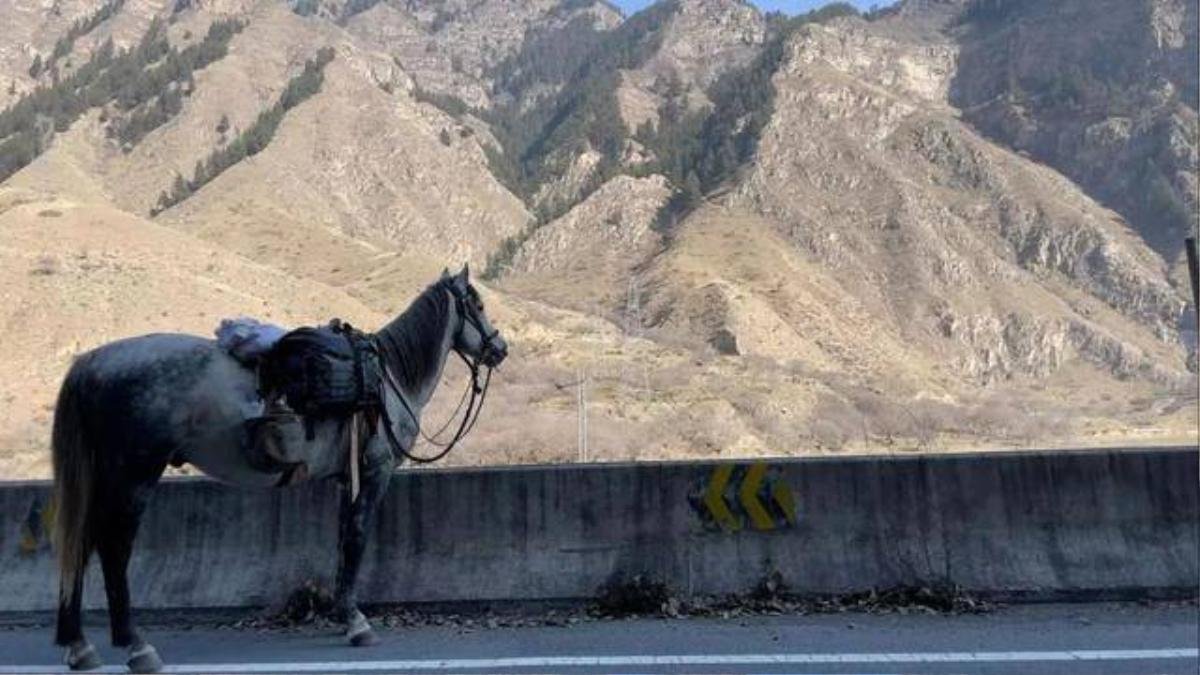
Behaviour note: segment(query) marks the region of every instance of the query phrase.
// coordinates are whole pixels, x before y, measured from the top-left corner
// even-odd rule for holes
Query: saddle
[[[312,440],[312,425],[322,418],[347,417],[359,412],[377,412],[382,403],[381,398],[383,371],[379,354],[372,340],[349,324],[335,319],[328,326],[298,328],[281,337],[259,361],[259,389],[265,401],[272,402],[282,400],[291,410],[306,419],[307,439]]]
[[[279,484],[286,485],[304,480],[308,476],[306,451],[311,451],[317,422],[335,419],[350,421],[352,428],[352,453],[357,457],[359,429],[373,435],[382,407],[382,363],[372,339],[349,324],[336,319],[325,326],[299,328],[282,335],[256,357],[259,393],[264,402],[264,414],[246,421],[249,444],[248,460],[263,472],[283,472]],[[352,474],[355,478],[357,466],[352,466]]]

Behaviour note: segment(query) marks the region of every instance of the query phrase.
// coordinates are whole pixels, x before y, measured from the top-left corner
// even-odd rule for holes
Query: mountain
[[[594,0],[113,0],[90,2],[17,0],[0,6],[0,97],[0,218],[5,338],[15,346],[0,362],[0,400],[8,400],[0,442],[6,476],[41,473],[55,386],[71,355],[114,337],[153,330],[210,331],[221,316],[250,313],[294,325],[341,315],[368,328],[396,312],[445,266],[470,261],[514,353],[499,373],[478,431],[453,462],[570,461],[576,454],[578,379],[587,379],[592,456],[599,459],[952,449],[1195,440],[1195,361],[1184,346],[1195,339],[1180,273],[1180,236],[1194,226],[1197,200],[1196,3],[1172,0],[1038,3],[1021,0],[911,0],[865,15],[841,4],[792,18],[763,14],[742,0],[665,0],[631,17]],[[454,373],[430,416],[448,416],[463,380]]]

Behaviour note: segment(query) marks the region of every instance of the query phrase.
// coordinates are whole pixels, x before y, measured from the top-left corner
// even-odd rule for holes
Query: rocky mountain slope
[[[16,346],[0,362],[0,474],[39,474],[56,382],[72,354],[117,336],[162,329],[207,333],[222,315],[253,314],[292,324],[341,316],[370,326],[397,311],[446,264],[488,262],[488,309],[514,345],[476,434],[454,462],[561,461],[575,458],[578,380],[587,382],[591,456],[598,459],[959,448],[1194,440],[1195,368],[1181,342],[1186,293],[1178,284],[1178,241],[1196,207],[1195,1],[1137,0],[1090,13],[1082,0],[1049,5],[1021,0],[911,0],[865,17],[839,6],[794,19],[763,15],[742,0],[666,0],[631,18],[592,0],[120,0],[1,4],[0,85],[0,245],[4,338]],[[431,415],[440,419],[457,399],[457,373]]]
[[[500,287],[564,306],[589,307],[625,326],[633,294],[647,334],[719,353],[765,359],[750,364],[802,364],[862,387],[920,401],[952,402],[948,410],[900,416],[964,416],[962,403],[981,392],[1030,401],[1030,390],[1083,379],[1106,391],[1123,389],[1131,378],[1144,381],[1179,412],[1192,376],[1178,338],[1184,297],[1168,280],[1168,264],[1125,221],[1067,179],[1021,153],[986,140],[956,106],[963,51],[963,3],[913,3],[871,21],[850,18],[800,25],[784,38],[770,76],[773,97],[750,159],[732,171],[710,173],[720,180],[707,198],[673,214],[674,223],[656,232],[657,250],[640,253],[614,243],[597,250],[591,238],[612,229],[602,202],[637,203],[629,184],[608,183],[562,218],[543,226],[520,247]],[[870,419],[872,407],[843,392],[827,392],[823,401],[833,418]],[[811,407],[798,415],[816,429],[822,413]],[[765,58],[730,72],[747,80]],[[647,226],[637,217],[624,219],[631,237]],[[1073,403],[1056,410],[1065,419],[1087,404]],[[595,225],[585,230],[574,225],[586,212]],[[628,272],[612,275],[614,257]],[[698,125],[703,132],[722,130],[719,124]],[[786,437],[764,433],[769,442],[787,442]]]
[[[135,213],[148,214],[176,177],[193,178],[200,162],[234,143],[279,96],[290,80],[323,45],[334,47],[336,55],[325,70],[323,83],[312,99],[283,118],[276,138],[260,153],[237,164],[177,206],[156,214],[160,220],[189,228],[189,223],[221,224],[217,231],[207,228],[205,236],[218,237],[247,223],[295,222],[298,227],[324,228],[369,241],[384,241],[440,258],[482,260],[500,239],[520,229],[528,218],[524,206],[490,176],[482,150],[468,129],[413,98],[414,80],[386,54],[348,38],[346,31],[325,20],[301,17],[281,3],[257,3],[235,16],[246,26],[229,40],[228,54],[192,75],[194,91],[184,98],[177,113],[137,142],[117,144],[108,131],[120,110],[120,102],[88,113],[59,136],[48,150],[10,180],[15,185],[54,189],[66,194],[104,195],[119,207]],[[185,9],[166,30],[170,43],[182,46],[196,42],[215,18],[197,9]]]
[[[1200,200],[1197,123],[1200,50],[1197,3],[1186,0],[1106,1],[1043,3],[1013,1],[969,8],[949,31],[963,44],[952,99],[974,126],[1005,144],[1027,153],[1067,175],[1103,204],[1121,214],[1151,246],[1173,264],[1180,260],[1182,240],[1193,227]]]
[[[790,40],[784,64],[774,78],[778,93],[774,115],[761,137],[756,164],[728,201],[744,209],[770,215],[783,235],[840,280],[881,328],[888,327],[907,344],[926,345],[940,358],[952,355],[956,371],[986,381],[1018,375],[1047,376],[1073,356],[1121,374],[1141,372],[1170,379],[1180,373],[1183,357],[1169,347],[1183,304],[1164,279],[1164,266],[1130,230],[1064,179],[1018,156],[984,142],[944,105],[954,51],[950,44],[907,43],[873,35],[869,26],[849,23],[835,27],[806,26]]]
[[[406,1],[349,2],[355,12],[343,20],[349,33],[389,54],[414,78],[418,85],[435,94],[455,97],[471,106],[484,109],[491,108],[495,95],[504,93],[497,88],[496,69],[501,63],[515,55],[533,32],[550,33],[562,32],[570,23],[585,26],[595,31],[605,31],[620,24],[622,17],[618,11],[603,2],[561,2],[557,0],[532,0],[524,2],[477,2],[465,0],[447,0],[443,2]]]

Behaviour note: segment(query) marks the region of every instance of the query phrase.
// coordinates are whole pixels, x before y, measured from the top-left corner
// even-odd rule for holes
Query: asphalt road
[[[372,648],[356,649],[344,646],[339,635],[318,631],[261,632],[204,626],[147,628],[146,633],[168,663],[168,672],[209,673],[382,672],[472,673],[595,672],[918,673],[1195,673],[1199,672],[1197,605],[1090,604],[1006,607],[985,615],[954,616],[845,614],[798,616],[760,616],[732,619],[643,619],[585,622],[569,626],[478,629],[438,626],[381,631],[382,643]],[[0,628],[0,674],[60,672],[61,650],[50,645],[51,633],[47,626]],[[103,672],[124,672],[124,653],[106,646],[107,625],[95,624],[88,630],[107,664]]]

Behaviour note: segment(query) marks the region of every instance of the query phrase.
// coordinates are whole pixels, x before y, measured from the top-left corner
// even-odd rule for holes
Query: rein
[[[483,386],[479,384],[479,365],[458,354],[471,370],[472,378],[459,405],[443,427],[431,437],[425,434],[418,417],[413,410],[388,369],[384,366],[385,380],[389,388],[393,391],[412,420],[420,437],[430,444],[443,449],[431,457],[418,456],[405,449],[395,435],[392,423],[386,411],[386,404],[382,409],[384,427],[389,443],[395,451],[412,461],[421,464],[435,462],[445,457],[474,427],[481,413],[490,383],[493,368],[488,367]],[[466,411],[454,436],[448,443],[443,444],[436,439],[446,428],[462,408],[462,402],[470,392],[470,397]]]
[[[440,429],[431,437],[425,434],[419,419],[385,362],[383,366],[384,381],[397,397],[415,426],[418,435],[431,445],[442,448],[440,452],[428,457],[414,455],[396,438],[392,423],[386,411],[386,403],[381,407],[382,419],[387,438],[394,451],[418,464],[432,463],[444,458],[474,427],[482,411],[490,384],[493,368],[488,366],[482,387],[479,381],[480,364],[490,349],[492,340],[500,331],[486,332],[476,317],[467,313],[463,297],[451,285],[446,288],[454,296],[460,323],[458,331],[460,335],[468,320],[476,328],[483,343],[483,352],[471,360],[457,350],[453,350],[467,366],[471,373],[471,379],[455,410]],[[453,438],[444,444],[436,440],[458,414],[469,392],[470,396],[465,413]]]

